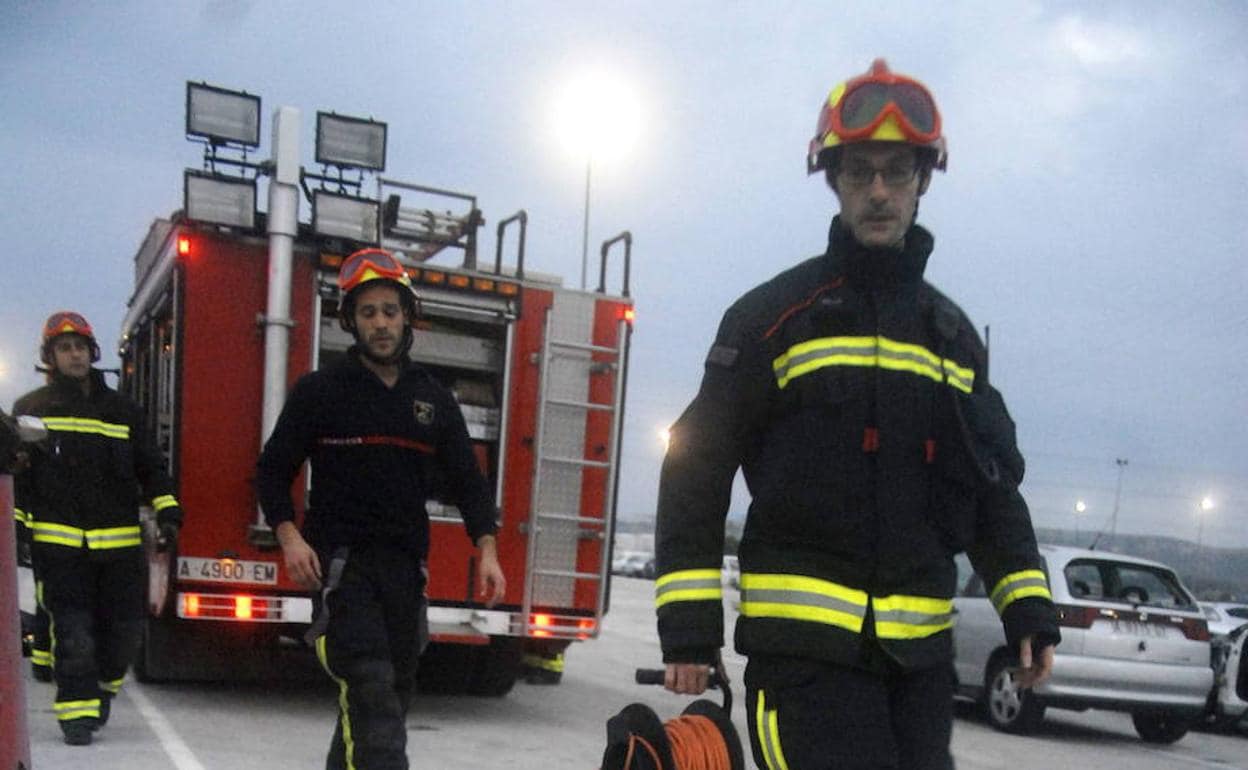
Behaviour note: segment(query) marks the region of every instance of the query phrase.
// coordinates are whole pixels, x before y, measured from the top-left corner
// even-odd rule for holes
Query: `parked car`
[[[612,574],[631,577],[643,577],[647,562],[652,558],[648,553],[637,551],[624,551],[614,555],[612,563]]]
[[[959,696],[981,701],[990,724],[1006,732],[1027,733],[1037,728],[1047,707],[1083,710],[1094,708],[1129,712],[1139,737],[1152,744],[1178,741],[1204,710],[1213,684],[1210,637],[1204,613],[1171,568],[1153,561],[1101,551],[1046,545],[1039,548],[1058,612],[1063,640],[1056,650],[1052,677],[1037,688],[1025,690],[1015,686],[1016,651],[1006,647],[1002,626],[979,577],[970,571],[968,560],[959,565],[963,578],[955,601],[954,647]]]
[[[1210,632],[1214,637],[1225,636],[1238,627],[1248,623],[1248,605],[1228,602],[1201,602],[1200,605],[1205,614]]]
[[[1225,636],[1213,639],[1212,667],[1215,681],[1214,688],[1210,695],[1205,722],[1213,727],[1228,728],[1248,718],[1248,666],[1245,662],[1245,646],[1248,641],[1248,624],[1241,624]]]

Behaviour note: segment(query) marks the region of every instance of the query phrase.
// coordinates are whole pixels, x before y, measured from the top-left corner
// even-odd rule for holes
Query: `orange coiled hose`
[[[669,741],[676,768],[664,768],[661,770],[731,770],[731,759],[722,734],[712,719],[699,715],[683,715],[663,723]],[[640,736],[632,735],[623,767],[629,768],[638,746],[647,752],[653,760],[656,767],[661,766],[658,754],[650,743]]]

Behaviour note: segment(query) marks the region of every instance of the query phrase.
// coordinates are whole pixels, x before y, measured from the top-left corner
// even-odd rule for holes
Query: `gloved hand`
[[[156,543],[158,552],[164,552],[170,550],[175,547],[177,540],[180,528],[178,524],[173,522],[166,522],[158,525],[158,534]]]

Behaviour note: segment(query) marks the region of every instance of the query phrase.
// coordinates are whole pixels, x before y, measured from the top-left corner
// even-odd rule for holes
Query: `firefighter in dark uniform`
[[[99,359],[100,350],[88,322],[76,312],[53,313],[44,326],[41,359],[51,372],[49,384],[18,399],[13,414],[40,416],[48,429],[47,445],[29,450],[29,467],[16,478],[15,495],[30,537],[40,606],[46,610],[51,625],[53,674],[57,687],[53,709],[69,745],[91,744],[92,732],[108,720],[112,698],[117,694],[140,645],[144,613],[145,579],[139,511],[141,501],[148,501],[156,513],[161,547],[168,547],[176,538],[182,514],[156,448],[147,440],[138,406],[106,385],[101,372],[90,365]]]
[[[723,638],[720,578],[724,526],[734,475],[740,467],[752,499],[739,549],[741,600],[734,647],[748,658],[745,681],[752,747],[757,765],[771,770],[825,768],[951,768],[954,555],[965,550],[987,585],[1018,663],[1017,683],[1027,687],[1047,678],[1060,632],[1027,508],[1017,489],[1024,469],[1004,401],[988,383],[985,349],[962,311],[922,279],[934,238],[915,222],[918,200],[946,159],[939,114],[927,88],[876,61],[868,72],[833,89],[822,109],[807,161],[810,173],[821,170],[840,203],[826,253],[801,263],[744,295],[727,310],[708,356],[700,391],[673,428],[662,470],[658,508],[656,605],[668,690],[700,694]]]
[[[323,667],[340,687],[340,713],[325,767],[387,770],[407,767],[405,717],[414,685],[419,653],[428,639],[424,591],[430,530],[426,504],[435,484],[461,511],[469,537],[479,549],[478,572],[480,591],[488,607],[503,598],[506,583],[495,551],[496,514],[486,481],[480,473],[463,418],[454,396],[408,357],[418,305],[405,270],[389,252],[367,248],[344,259],[338,281],[342,296],[338,320],[357,341],[342,362],[303,376],[293,388],[259,461],[257,483],[261,506],[282,547],[287,570],[296,582],[322,590],[320,607],[310,635]],[[295,525],[290,486],[305,458],[311,461],[313,489],[302,532]]]

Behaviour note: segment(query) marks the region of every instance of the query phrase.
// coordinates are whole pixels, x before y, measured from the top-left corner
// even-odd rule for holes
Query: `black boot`
[[[88,723],[92,720],[84,719],[76,719],[59,723],[63,733],[64,742],[69,745],[81,746],[90,745],[92,741],[92,726]]]

